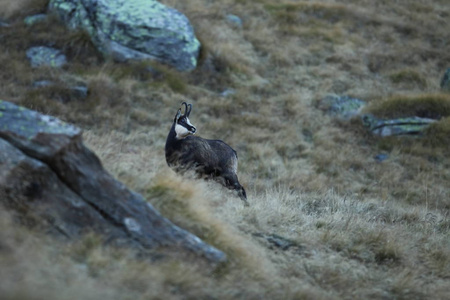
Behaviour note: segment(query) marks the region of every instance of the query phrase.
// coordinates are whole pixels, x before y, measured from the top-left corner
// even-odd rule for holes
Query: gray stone
[[[227,21],[232,24],[240,28],[244,27],[243,26],[243,23],[241,18],[233,14],[228,14],[227,16],[226,14]]]
[[[10,24],[6,22],[1,19],[0,20],[0,28],[3,27],[10,27]]]
[[[106,240],[140,248],[172,247],[178,250],[185,249],[201,255],[214,262],[221,262],[227,260],[224,253],[205,243],[194,235],[176,226],[158,212],[140,195],[130,190],[111,176],[103,167],[98,157],[82,143],[82,131],[78,128],[50,116],[44,115],[0,100],[0,202],[25,218],[30,216],[45,223],[56,233],[70,239],[88,230],[102,234]]]
[[[43,21],[47,19],[47,15],[45,14],[35,14],[37,15],[28,16],[24,19],[24,23],[29,26],[30,26]]]
[[[35,67],[48,66],[58,68],[64,66],[67,62],[66,56],[59,50],[54,48],[43,46],[36,46],[28,49],[26,53],[27,57],[30,61],[32,67],[37,68]]]
[[[386,136],[409,135],[417,135],[422,133],[424,129],[428,127],[431,124],[438,121],[434,119],[415,117],[410,117],[394,119],[380,119],[370,114],[366,114],[361,117],[363,122],[364,126],[368,128],[373,134],[384,137]]]
[[[156,1],[151,0],[51,0],[49,4],[49,10],[58,14],[67,24],[71,28],[83,29],[90,35],[93,42],[104,55],[119,61],[152,59],[173,66],[179,70],[184,71],[193,70],[196,66],[200,47],[200,43],[195,37],[193,29],[188,20],[183,14]]]
[[[388,159],[389,157],[389,155],[387,154],[379,154],[375,156],[374,155],[374,159],[378,162],[381,162]]]
[[[32,86],[35,88],[39,88],[52,86],[56,84],[55,83],[51,81],[47,80],[41,80],[33,82]]]
[[[52,92],[49,93],[51,98],[53,98],[61,102],[65,103],[69,102],[73,100],[85,99],[88,95],[89,90],[85,84],[81,83],[72,84],[64,82],[59,83],[47,80],[41,80],[33,82],[32,86],[37,89],[47,89]]]
[[[235,94],[236,94],[236,90],[235,90],[231,88],[229,88],[225,89],[222,93],[221,91],[220,96],[225,97],[231,96]]]
[[[319,104],[319,108],[325,111],[330,115],[342,119],[347,120],[360,113],[361,109],[366,105],[365,101],[347,96],[341,96],[332,94],[326,96]]]
[[[257,238],[261,238],[268,242],[270,248],[275,247],[285,251],[292,247],[297,247],[295,248],[301,249],[302,247],[293,241],[291,240],[276,234],[256,233],[251,234]]]
[[[450,68],[448,68],[444,74],[441,81],[440,86],[442,90],[446,92],[450,92]]]

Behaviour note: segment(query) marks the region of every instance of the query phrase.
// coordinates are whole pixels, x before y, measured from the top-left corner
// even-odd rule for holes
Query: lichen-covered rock
[[[30,62],[32,67],[48,66],[57,68],[61,67],[67,63],[67,59],[65,55],[59,50],[54,48],[43,46],[32,47],[27,50],[26,54]]]
[[[166,247],[184,248],[206,257],[215,263],[226,260],[225,254],[201,241],[198,237],[176,226],[166,219],[139,195],[116,180],[103,168],[97,156],[83,145],[80,129],[50,116],[43,115],[5,101],[0,101],[0,203],[7,207],[15,208],[18,214],[30,214],[48,223],[54,231],[70,238],[88,230],[104,234],[109,241],[124,241],[129,245],[134,245],[145,248]]]
[[[364,126],[368,128],[373,134],[378,135],[383,137],[387,136],[404,135],[412,135],[421,134],[425,128],[426,128],[432,123],[436,122],[436,120],[432,119],[416,117],[411,117],[394,119],[388,120],[376,118],[376,117],[370,114],[362,115],[362,119]]]
[[[325,111],[330,115],[342,119],[347,120],[358,114],[365,105],[366,103],[365,101],[347,96],[341,96],[330,94],[320,101],[319,108]]]
[[[163,63],[168,64],[182,71],[188,71],[196,68],[200,45],[187,18],[182,14],[174,9],[165,6],[154,0],[51,0],[49,4],[49,10],[55,12],[72,28],[82,29],[88,32],[93,42],[104,55],[119,61],[148,59],[157,60]]]
[[[448,68],[444,74],[441,81],[440,86],[443,91],[450,92],[450,68]]]

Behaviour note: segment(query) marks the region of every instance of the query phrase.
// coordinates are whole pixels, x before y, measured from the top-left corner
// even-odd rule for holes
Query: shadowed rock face
[[[153,59],[172,66],[181,71],[189,71],[196,67],[200,44],[195,36],[191,25],[185,16],[172,8],[167,7],[156,1],[147,0],[51,0],[49,4],[49,10],[57,14],[72,28],[82,29],[88,32],[93,42],[102,53],[119,61],[125,61],[131,59]]]
[[[46,221],[54,231],[68,238],[72,238],[87,230],[93,230],[106,236],[108,240],[113,240],[135,246],[150,248],[161,246],[184,248],[203,256],[214,262],[225,261],[225,255],[220,251],[206,244],[197,237],[176,226],[162,216],[140,195],[130,190],[104,170],[97,156],[83,145],[81,129],[49,116],[43,115],[5,101],[0,101],[0,201],[7,207],[14,209],[20,214],[30,212]]]

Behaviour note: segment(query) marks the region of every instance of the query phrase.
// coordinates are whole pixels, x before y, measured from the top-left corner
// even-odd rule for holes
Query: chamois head
[[[184,102],[181,104],[185,106],[185,110],[184,114],[181,113],[182,107],[178,110],[176,115],[174,119],[176,136],[177,139],[183,139],[192,134],[193,135],[196,131],[196,127],[191,124],[189,118],[188,118],[192,109],[192,104],[187,104],[188,103]]]

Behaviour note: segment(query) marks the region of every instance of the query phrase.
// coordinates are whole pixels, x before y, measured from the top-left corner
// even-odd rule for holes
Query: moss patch
[[[380,118],[399,118],[416,116],[426,118],[441,119],[439,118],[450,116],[450,95],[440,94],[421,94],[423,95],[405,96],[394,96],[381,101],[379,102],[371,103],[364,111],[369,112]]]

